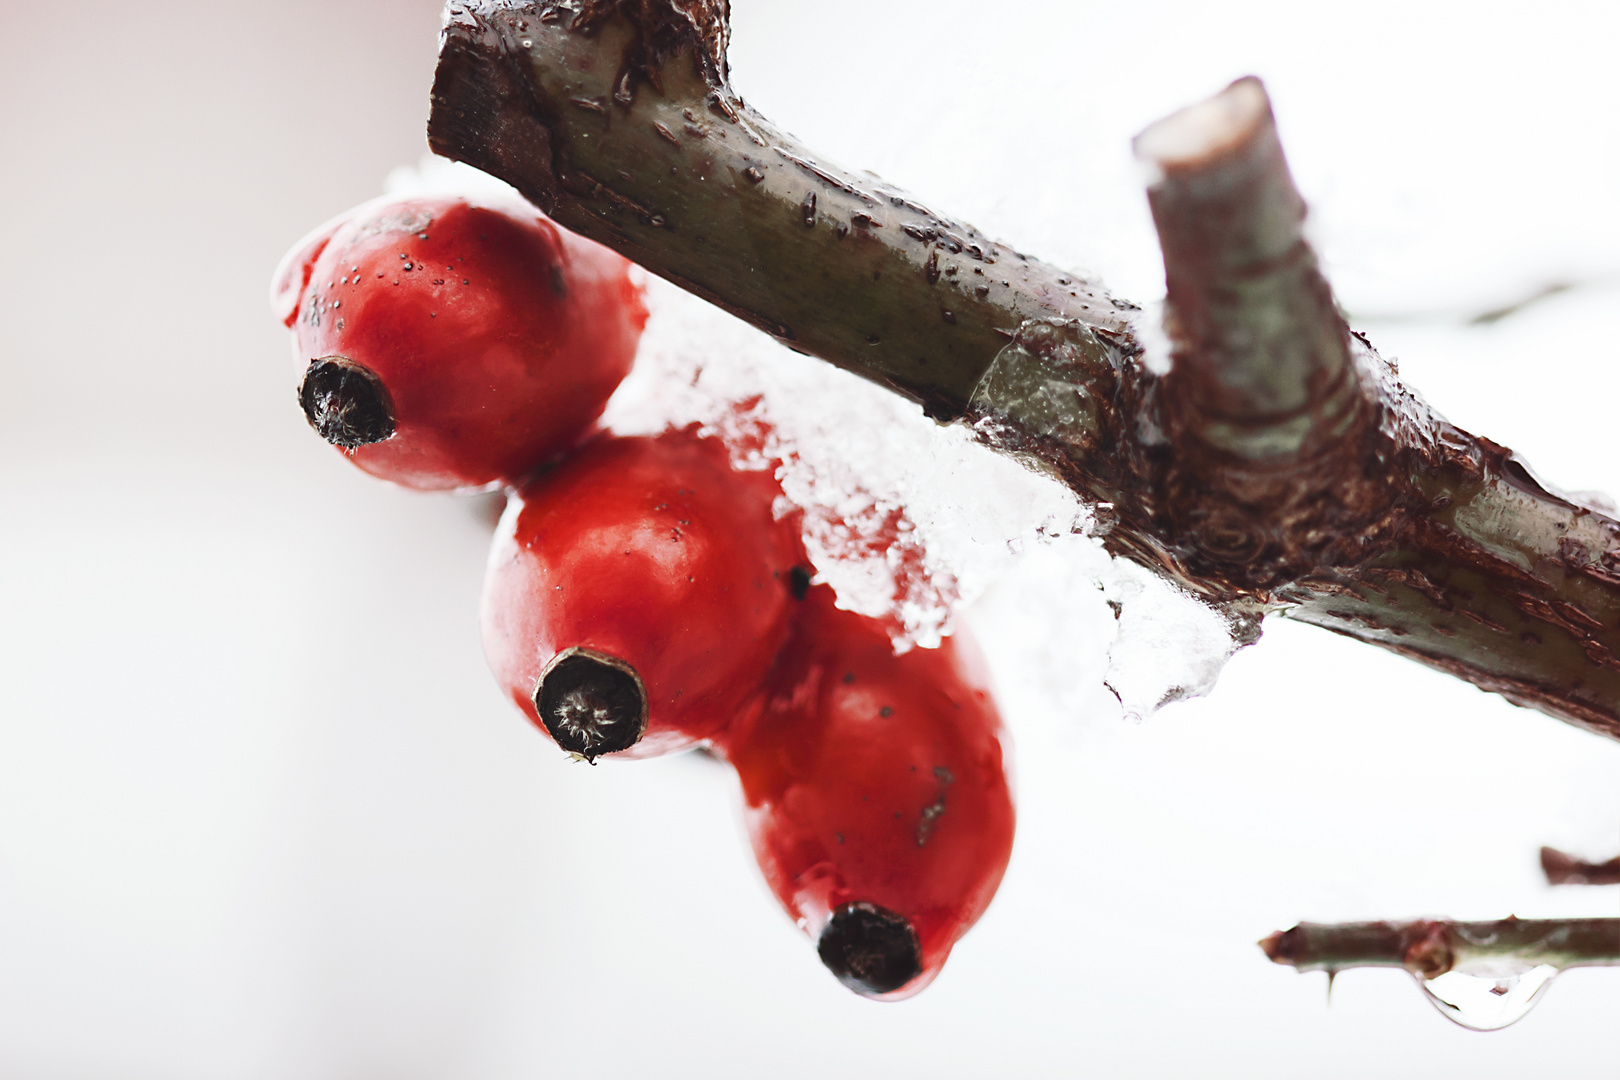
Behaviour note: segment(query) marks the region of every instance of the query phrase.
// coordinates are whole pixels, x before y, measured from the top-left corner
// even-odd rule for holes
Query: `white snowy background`
[[[1600,858],[1620,852],[1620,747],[1365,646],[1280,621],[1230,662],[1213,694],[1131,723],[1102,684],[1110,659],[1145,676],[1208,660],[1209,636],[1152,588],[1074,540],[1052,547],[1021,531],[1045,505],[986,464],[948,505],[949,469],[980,468],[948,431],[933,449],[898,424],[905,468],[878,467],[873,446],[849,437],[861,468],[921,497],[912,514],[975,598],[964,616],[993,657],[1016,746],[1019,840],[1000,896],[929,991],[899,1006],[858,1000],[830,979],[758,881],[734,820],[728,771],[704,757],[572,766],[500,699],[480,656],[475,615],[488,527],[483,503],[396,491],[351,469],[309,432],[295,405],[286,339],[264,303],[270,269],[294,239],[420,159],[438,0],[0,5],[0,765],[0,1078],[405,1080],[652,1076],[1514,1077],[1611,1061],[1620,971],[1568,972],[1517,1027],[1481,1036],[1446,1023],[1400,972],[1350,971],[1334,987],[1266,963],[1253,941],[1301,919],[1620,915],[1620,889],[1548,889],[1534,861],[1543,842]],[[1149,122],[1250,72],[1265,78],[1327,269],[1355,323],[1453,421],[1519,449],[1555,484],[1620,493],[1612,416],[1620,387],[1620,81],[1611,4],[1521,4],[1079,3],[1060,0],[734,0],[733,82],[755,106],[839,162],[873,169],[987,230],[1148,302],[1162,296],[1162,269],[1128,139]],[[725,355],[781,359],[777,386],[827,383],[756,336],[663,293],[650,341],[676,360],[705,326]],[[1558,283],[1573,287],[1489,326],[1468,318]]]

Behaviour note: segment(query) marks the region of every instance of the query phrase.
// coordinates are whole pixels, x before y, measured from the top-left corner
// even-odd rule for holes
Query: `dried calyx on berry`
[[[546,667],[536,685],[532,701],[546,729],[560,747],[593,763],[599,755],[626,750],[641,740],[648,723],[648,701],[645,686],[633,666],[611,655],[587,648],[570,648],[558,654]]]
[[[816,950],[822,962],[846,987],[864,995],[884,995],[900,989],[921,974],[923,969],[920,945],[913,926],[902,916],[871,903],[848,903],[836,909],[819,937]]]
[[[646,316],[640,279],[621,256],[559,228],[533,207],[505,198],[424,196],[376,200],[327,223],[295,246],[273,275],[272,304],[277,315],[291,331],[303,379],[298,398],[312,426],[362,471],[420,490],[478,489],[519,482],[545,461],[572,446],[590,428],[632,365]]]
[[[298,398],[309,425],[328,442],[343,449],[353,449],[385,440],[394,434],[396,426],[392,403],[385,387],[373,371],[342,356],[329,356],[312,360],[299,387]]]

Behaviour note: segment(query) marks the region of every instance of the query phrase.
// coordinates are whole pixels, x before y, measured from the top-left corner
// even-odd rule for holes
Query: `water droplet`
[[[1455,969],[1430,980],[1417,979],[1425,995],[1441,1014],[1459,1025],[1473,1030],[1488,1031],[1504,1028],[1520,1020],[1544,995],[1560,969],[1543,963],[1526,969],[1518,965],[1478,965],[1467,970]]]

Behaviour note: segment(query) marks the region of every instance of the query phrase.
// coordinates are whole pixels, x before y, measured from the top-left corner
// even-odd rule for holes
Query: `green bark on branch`
[[[1341,318],[1301,230],[1305,207],[1289,175],[1263,87],[1248,79],[1144,132],[1136,152],[1158,169],[1149,196],[1166,261],[1173,367],[1161,377],[1146,366],[1131,327],[1135,305],[1109,297],[1101,286],[1022,254],[871,176],[833,166],[752,111],[726,80],[726,0],[452,0],[448,6],[428,132],[433,150],[502,177],[556,219],[804,351],[893,388],[940,421],[968,421],[984,442],[1055,474],[1098,509],[1109,551],[1145,564],[1227,612],[1241,641],[1256,638],[1261,615],[1278,612],[1394,651],[1586,728],[1620,739],[1620,522],[1541,483],[1513,451],[1455,428],[1429,409]]]

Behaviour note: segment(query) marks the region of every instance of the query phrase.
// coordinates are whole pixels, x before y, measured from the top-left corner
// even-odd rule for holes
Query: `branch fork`
[[[942,422],[967,421],[987,444],[1052,472],[1090,503],[1111,505],[1104,544],[1227,611],[1242,641],[1257,638],[1260,616],[1276,612],[1383,647],[1575,724],[1620,739],[1620,521],[1541,482],[1512,450],[1454,428],[1426,406],[1341,316],[1302,229],[1306,207],[1290,176],[1263,86],[1251,78],[1146,130],[1134,146],[1155,173],[1147,193],[1165,258],[1173,367],[1161,377],[1146,366],[1132,326],[1138,306],[1013,248],[871,175],[833,165],[753,111],[728,83],[726,0],[450,0],[428,127],[431,148],[506,179],[554,218],[801,350],[888,386]]]

